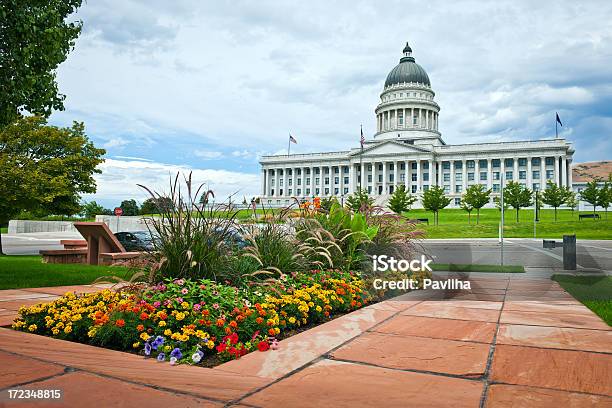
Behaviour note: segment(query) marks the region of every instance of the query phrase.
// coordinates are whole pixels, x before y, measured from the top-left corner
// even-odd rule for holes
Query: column
[[[514,157],[516,158],[513,158],[514,169],[513,170],[513,180],[517,182],[521,182],[520,181],[518,173],[519,169],[518,164],[518,158]]]
[[[462,162],[462,194],[465,193],[465,192],[467,188],[467,160],[463,159]]]
[[[559,161],[560,157],[559,156],[555,156],[554,159],[554,179],[556,184],[559,185],[560,185],[559,169]]]
[[[349,166],[349,194],[351,194],[355,192],[355,165],[351,163]]]
[[[405,167],[404,171],[405,173],[405,179],[404,183],[406,190],[410,192],[410,161],[406,160],[404,163]]]
[[[573,190],[573,177],[572,164],[572,160],[571,158],[567,160],[567,164],[568,180],[568,186],[572,192]]]
[[[429,181],[428,183],[431,189],[431,186],[435,185],[435,162],[431,160],[428,160],[429,172]]]
[[[394,161],[394,180],[393,185],[395,186],[394,188],[394,192],[400,184],[399,177],[399,168],[398,170],[399,163],[398,161]]]
[[[382,163],[382,195],[387,194],[387,165],[388,163],[384,161]]]
[[[534,188],[533,187],[532,168],[532,159],[531,157],[527,157],[527,180],[526,178],[527,186],[530,189]]]
[[[344,193],[344,165],[340,165],[339,168],[339,195],[343,195]]]
[[[263,196],[266,196],[266,177],[267,171],[264,169],[262,169],[261,172],[261,191]]]
[[[280,181],[281,180],[280,171],[283,169],[281,168],[277,168],[275,171],[275,179],[276,177],[275,186],[275,195],[278,197],[280,197],[280,188],[281,190]]]
[[[422,188],[422,184],[421,169],[420,165],[421,165],[420,161],[418,158],[416,162],[417,163],[416,167],[417,183],[417,192],[421,192]]]
[[[283,170],[283,185],[282,189],[283,191],[283,195],[281,196],[288,196],[288,191],[287,184],[288,186],[287,168],[285,167],[281,170]]]
[[[311,197],[315,195],[315,168],[311,166],[310,169],[310,195]]]
[[[362,160],[360,168],[361,176],[361,186],[362,188],[367,190],[367,186],[368,184],[366,174],[366,164],[368,163],[364,163]]]
[[[541,157],[540,160],[540,188],[541,190],[545,190],[547,181],[546,174],[546,157]]]
[[[561,167],[562,171],[561,172],[562,182],[562,186],[567,187],[567,169],[566,156],[563,156],[559,159],[561,159]]]
[[[493,176],[492,165],[492,160],[493,159],[489,158],[487,160],[487,189],[492,189],[493,179],[492,181]]]
[[[425,128],[429,128],[429,110],[426,109],[424,112],[425,114]]]
[[[322,197],[324,194],[324,176],[323,172],[324,168],[323,166],[319,166],[319,192],[318,196]]]
[[[505,158],[500,158],[500,177],[503,178],[503,183],[504,187],[506,185],[505,170]],[[500,182],[500,189],[501,187],[501,180]]]
[[[414,128],[414,109],[416,108],[411,108],[410,124],[412,128],[413,126]]]
[[[377,194],[377,190],[376,169],[376,163],[377,162],[373,161],[371,163],[371,171],[372,183],[371,181],[372,189],[372,194],[375,195]]]
[[[455,177],[455,164],[454,160],[449,160],[450,168],[450,194],[454,194],[455,192],[455,184],[456,186]]]
[[[301,174],[302,178],[301,187],[301,192],[303,197],[306,197],[306,169],[305,167],[301,167]]]

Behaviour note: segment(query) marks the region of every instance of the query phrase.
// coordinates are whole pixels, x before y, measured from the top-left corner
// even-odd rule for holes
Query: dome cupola
[[[397,65],[391,70],[386,79],[384,86],[386,88],[389,86],[406,83],[417,83],[429,87],[431,86],[429,78],[425,70],[421,66],[416,63],[414,58],[412,55],[412,49],[407,42],[403,50],[403,55],[398,65]]]

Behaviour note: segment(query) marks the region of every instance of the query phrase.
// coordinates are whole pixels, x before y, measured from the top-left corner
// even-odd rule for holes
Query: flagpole
[[[556,139],[557,138],[558,140],[558,124],[557,117],[556,115],[555,121]],[[555,114],[557,115],[559,114]]]
[[[291,136],[289,133],[288,148],[288,156],[290,156],[290,150],[291,140]]]
[[[360,155],[360,166],[359,171],[362,172],[363,168],[362,160],[363,148],[363,141],[362,143],[360,139],[361,150]],[[364,175],[365,174],[360,174],[359,181],[359,188],[361,194],[362,186],[362,182]],[[361,135],[363,135],[362,125],[360,125],[361,129]]]

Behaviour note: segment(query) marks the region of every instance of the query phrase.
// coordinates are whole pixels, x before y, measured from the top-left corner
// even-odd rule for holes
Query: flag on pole
[[[362,150],[363,149],[365,141],[365,138],[363,132],[362,125],[361,128],[361,134],[360,141]]]
[[[557,112],[556,114],[556,123],[557,121],[559,125],[563,126],[563,125]]]
[[[555,128],[556,138],[558,138],[558,126],[556,125],[559,125],[563,126],[559,116],[557,112],[556,113],[556,119]]]
[[[297,144],[297,140],[290,134],[289,135],[289,141],[295,144]]]

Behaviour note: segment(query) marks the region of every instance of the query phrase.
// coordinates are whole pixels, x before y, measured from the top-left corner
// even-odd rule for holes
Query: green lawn
[[[7,234],[8,232],[8,227],[0,227],[0,233],[3,234]]]
[[[439,215],[439,226],[433,226],[433,213],[423,210],[412,210],[403,214],[411,219],[422,218],[428,218],[430,224],[419,224],[419,228],[423,229],[426,233],[426,238],[493,238],[498,237],[500,216],[500,211],[496,209],[481,209],[480,221],[477,226],[475,212],[472,213],[470,225],[468,222],[468,216],[466,212],[460,209],[443,209]],[[576,234],[578,239],[612,239],[612,214],[607,221],[605,212],[599,212],[601,220],[586,220],[578,221],[578,212],[569,210],[558,210],[558,221],[554,221],[554,209],[542,209],[540,220],[536,226],[536,238],[560,238],[565,234]],[[519,211],[519,223],[516,222],[516,211],[510,208],[505,215],[504,236],[510,238],[534,238],[534,229],[533,210],[524,209]],[[580,212],[585,215],[590,212]]]
[[[523,266],[517,265],[504,265],[503,269],[502,271],[501,265],[487,265],[465,264],[437,264],[433,263],[429,266],[435,271],[445,271],[468,272],[488,272],[497,273],[501,272],[506,273],[524,273],[525,271]]]
[[[10,255],[8,256],[0,256],[0,289],[7,289],[37,287],[90,284],[96,279],[103,276],[117,276],[123,279],[129,279],[134,272],[125,267],[113,266],[94,266],[78,264],[42,264],[40,256],[24,256]]]
[[[555,275],[551,278],[556,281],[568,292],[574,297],[602,318],[608,325],[612,326],[612,277],[608,276],[604,277]]]

